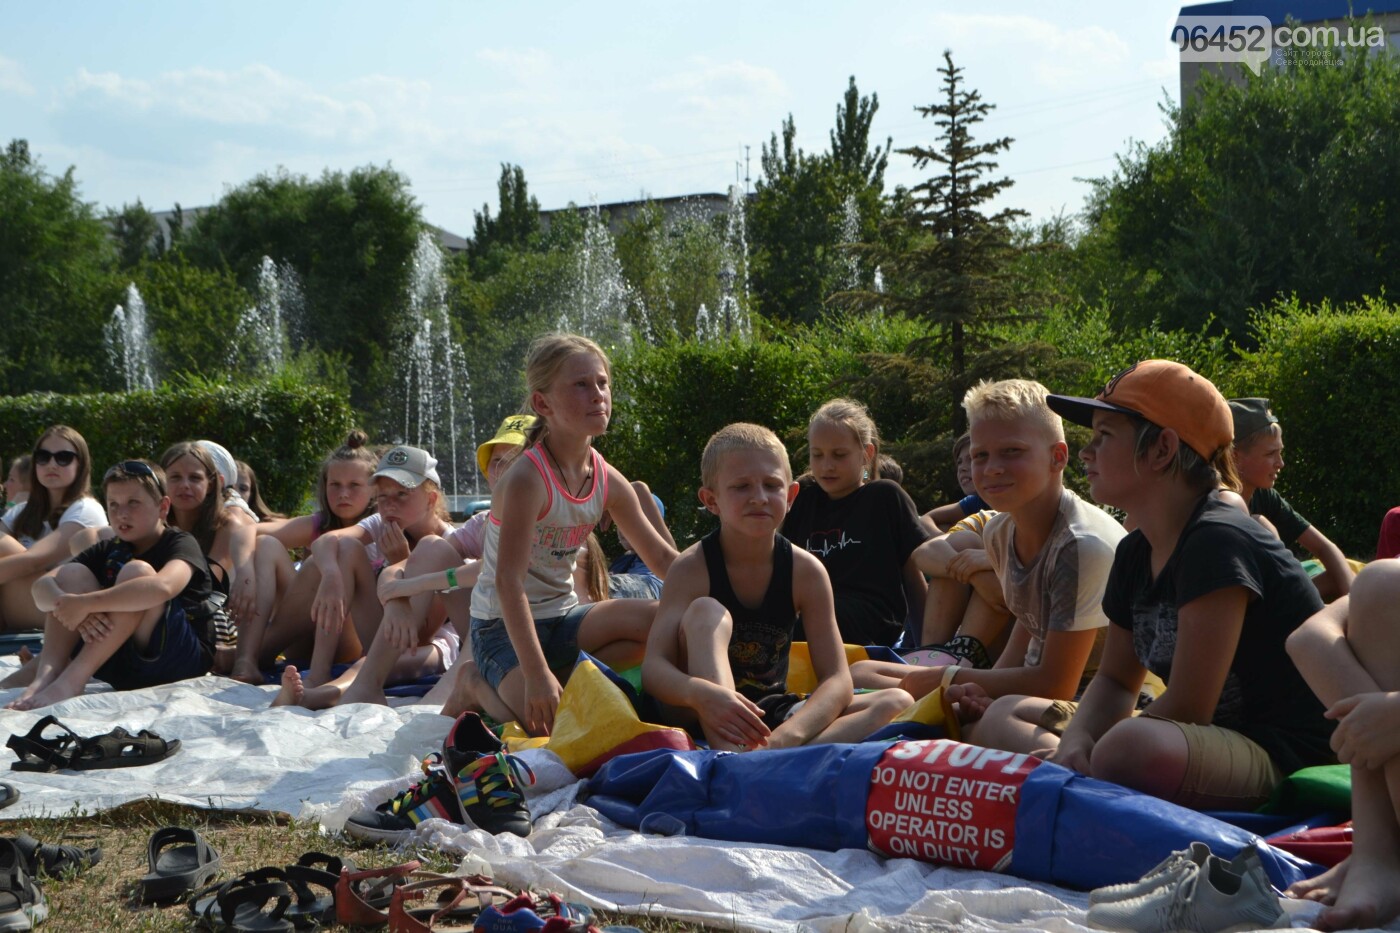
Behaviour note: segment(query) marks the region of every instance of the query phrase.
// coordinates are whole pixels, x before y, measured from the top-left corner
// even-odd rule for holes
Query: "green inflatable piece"
[[[1271,799],[1260,811],[1267,813],[1314,813],[1323,811],[1349,815],[1351,808],[1351,766],[1338,764],[1305,768],[1291,774],[1277,787]]]

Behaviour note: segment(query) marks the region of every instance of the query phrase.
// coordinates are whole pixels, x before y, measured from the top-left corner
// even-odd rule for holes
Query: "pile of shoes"
[[[470,825],[494,834],[505,832],[528,837],[532,823],[522,787],[534,783],[534,774],[526,763],[504,751],[502,744],[474,712],[465,712],[453,723],[440,753],[435,752],[423,761],[424,779],[377,808],[353,815],[346,823],[345,832],[358,839],[391,844],[402,843],[412,836],[418,824],[433,817],[459,824]]]
[[[1090,894],[1088,925],[1097,929],[1138,933],[1167,933],[1171,931],[1194,931],[1201,933],[1286,928],[1290,925],[1255,849],[1245,848],[1230,862],[1213,855],[1206,843],[1194,842],[1189,848],[1174,853],[1136,882],[1097,889]]]
[[[44,844],[22,833],[16,837],[0,837],[0,929],[7,931],[29,931],[48,917],[48,906],[38,880],[41,875],[54,879],[71,877],[98,863],[103,856],[100,848],[82,848],[71,845]]]

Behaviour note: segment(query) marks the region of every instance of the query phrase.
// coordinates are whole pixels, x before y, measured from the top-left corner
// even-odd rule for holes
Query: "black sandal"
[[[28,870],[25,858],[12,839],[0,838],[0,929],[11,930],[27,930],[40,923],[48,917],[48,906],[41,890]]]
[[[100,862],[104,856],[100,846],[86,849],[70,844],[44,844],[22,832],[12,840],[25,858],[31,875],[37,875],[41,872],[51,878],[58,878],[77,875]]]
[[[190,907],[200,927],[211,931],[234,931],[238,933],[291,933],[297,928],[284,916],[293,898],[293,890],[285,881],[276,879],[283,874],[280,869],[270,868],[250,872],[216,886],[211,885],[191,898]]]
[[[69,767],[84,740],[51,714],[39,720],[25,736],[11,734],[5,745],[16,752],[19,760],[11,764],[11,769],[17,771],[50,772]],[[46,738],[41,734],[50,726],[55,726],[62,731],[59,735]]]
[[[108,768],[131,767],[159,762],[178,751],[181,742],[177,739],[168,741],[145,729],[133,736],[123,728],[117,727],[106,734],[90,738],[80,739],[80,747],[72,757],[68,767],[78,771]]]
[[[221,869],[221,857],[196,831],[180,827],[164,827],[153,834],[148,844],[148,862],[151,870],[138,881],[141,901],[147,903],[174,899],[194,891],[217,876]]]
[[[0,782],[0,810],[17,803],[21,797],[21,793],[17,788],[10,784],[5,782]]]
[[[351,860],[316,852],[309,852],[301,856],[296,864],[284,869],[285,880],[292,887],[296,900],[283,914],[300,930],[333,923],[336,918],[335,893],[341,870],[356,871],[356,866]],[[317,889],[324,889],[325,893],[317,893]]]

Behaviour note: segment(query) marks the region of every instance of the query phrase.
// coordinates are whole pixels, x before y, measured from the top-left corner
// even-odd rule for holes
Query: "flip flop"
[[[20,791],[12,785],[4,782],[0,782],[0,810],[19,802],[21,795]]]
[[[174,899],[194,891],[212,880],[221,870],[221,857],[196,831],[182,827],[164,827],[153,834],[148,845],[148,861],[151,870],[138,881],[141,902],[148,903]]]
[[[12,840],[26,859],[31,874],[36,875],[41,872],[51,878],[75,876],[102,861],[103,853],[100,846],[86,849],[74,845],[60,844],[43,844],[22,832]]]
[[[11,769],[17,771],[50,772],[69,767],[71,760],[81,746],[83,739],[53,716],[49,715],[42,718],[24,736],[12,734],[6,742],[7,747],[15,751],[19,760],[11,764]],[[59,735],[46,738],[41,734],[50,726],[55,726],[62,731]]]
[[[132,735],[123,728],[118,727],[103,735],[81,739],[78,751],[72,757],[68,767],[80,771],[107,768],[131,767],[149,764],[161,761],[178,751],[181,743],[178,739],[168,741],[147,730],[142,730],[136,735]]]

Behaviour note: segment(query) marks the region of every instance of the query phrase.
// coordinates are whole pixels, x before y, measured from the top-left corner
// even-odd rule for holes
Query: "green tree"
[[[232,340],[243,312],[254,300],[227,268],[210,270],[197,267],[177,251],[158,260],[146,259],[125,275],[117,277],[124,282],[127,276],[135,283],[146,304],[148,325],[157,371],[164,378],[196,373],[212,378],[227,373]]]
[[[1018,294],[1012,264],[1021,251],[1014,241],[1013,222],[1028,215],[1022,210],[1007,207],[988,215],[989,203],[1014,183],[1009,178],[988,179],[998,165],[991,157],[1010,148],[1010,137],[977,143],[971,131],[995,106],[981,101],[980,92],[963,87],[962,71],[944,51],[942,102],[916,108],[924,117],[932,117],[941,131],[934,146],[914,146],[897,151],[913,158],[917,169],[938,165],[942,171],[911,189],[909,208],[890,219],[888,239],[863,251],[884,269],[889,290],[854,292],[846,300],[857,307],[883,307],[932,324],[928,335],[913,346],[916,355],[940,362],[952,405],[951,428],[960,430],[964,421],[959,402],[964,390],[990,367],[1000,369],[1017,357],[993,338],[992,324],[1018,316],[1012,302]]]
[[[101,339],[103,316],[112,306],[105,303],[112,249],[105,225],[96,215],[93,206],[80,199],[73,167],[57,178],[46,174],[24,140],[15,139],[0,154],[0,320],[0,395],[18,394],[36,390],[77,391],[95,387],[107,365]]]
[[[487,277],[500,269],[506,253],[526,248],[538,233],[540,207],[537,199],[530,195],[522,167],[503,163],[498,184],[498,213],[493,219],[489,205],[483,204],[481,212],[474,212],[474,232],[467,249],[467,255],[474,271],[480,277]]]
[[[139,199],[133,204],[125,204],[120,211],[109,210],[106,219],[116,244],[118,268],[125,270],[133,268],[146,259],[159,257],[166,251],[166,243],[155,215],[145,207]]]
[[[263,256],[290,263],[300,276],[305,292],[305,330],[311,348],[348,359],[352,372],[352,402],[362,410],[381,394],[384,387],[371,377],[377,362],[395,349],[390,344],[394,314],[405,306],[410,262],[422,224],[420,209],[411,196],[407,179],[393,169],[365,166],[347,173],[327,171],[316,181],[281,170],[260,176],[230,191],[210,210],[201,214],[184,239],[183,251],[198,265],[211,270],[230,268],[242,283],[252,286]]]
[[[835,291],[871,284],[874,268],[843,248],[843,244],[873,239],[882,218],[883,177],[890,144],[870,150],[869,130],[878,106],[877,95],[861,98],[853,76],[842,102],[838,105],[830,152],[811,156],[795,145],[795,124],[791,114],[783,121],[781,143],[776,133],[761,149],[762,172],[749,209],[748,228],[751,250],[751,281],[759,310],[770,318],[810,322],[821,316],[825,300]]]
[[[1168,134],[1157,146],[1137,145],[1119,159],[1115,173],[1097,182],[1086,213],[1090,228],[1079,250],[1089,253],[1091,273],[1083,286],[1088,300],[1110,303],[1119,327],[1142,326],[1158,319],[1165,327],[1195,329],[1213,318],[1215,327],[1248,345],[1255,337],[1248,329],[1249,311],[1293,294],[1303,303],[1358,301],[1363,296],[1400,291],[1400,213],[1391,201],[1400,185],[1400,60],[1395,55],[1338,54],[1334,65],[1307,63],[1265,68],[1258,77],[1243,71],[1233,80],[1207,75],[1181,107],[1165,106]]]

